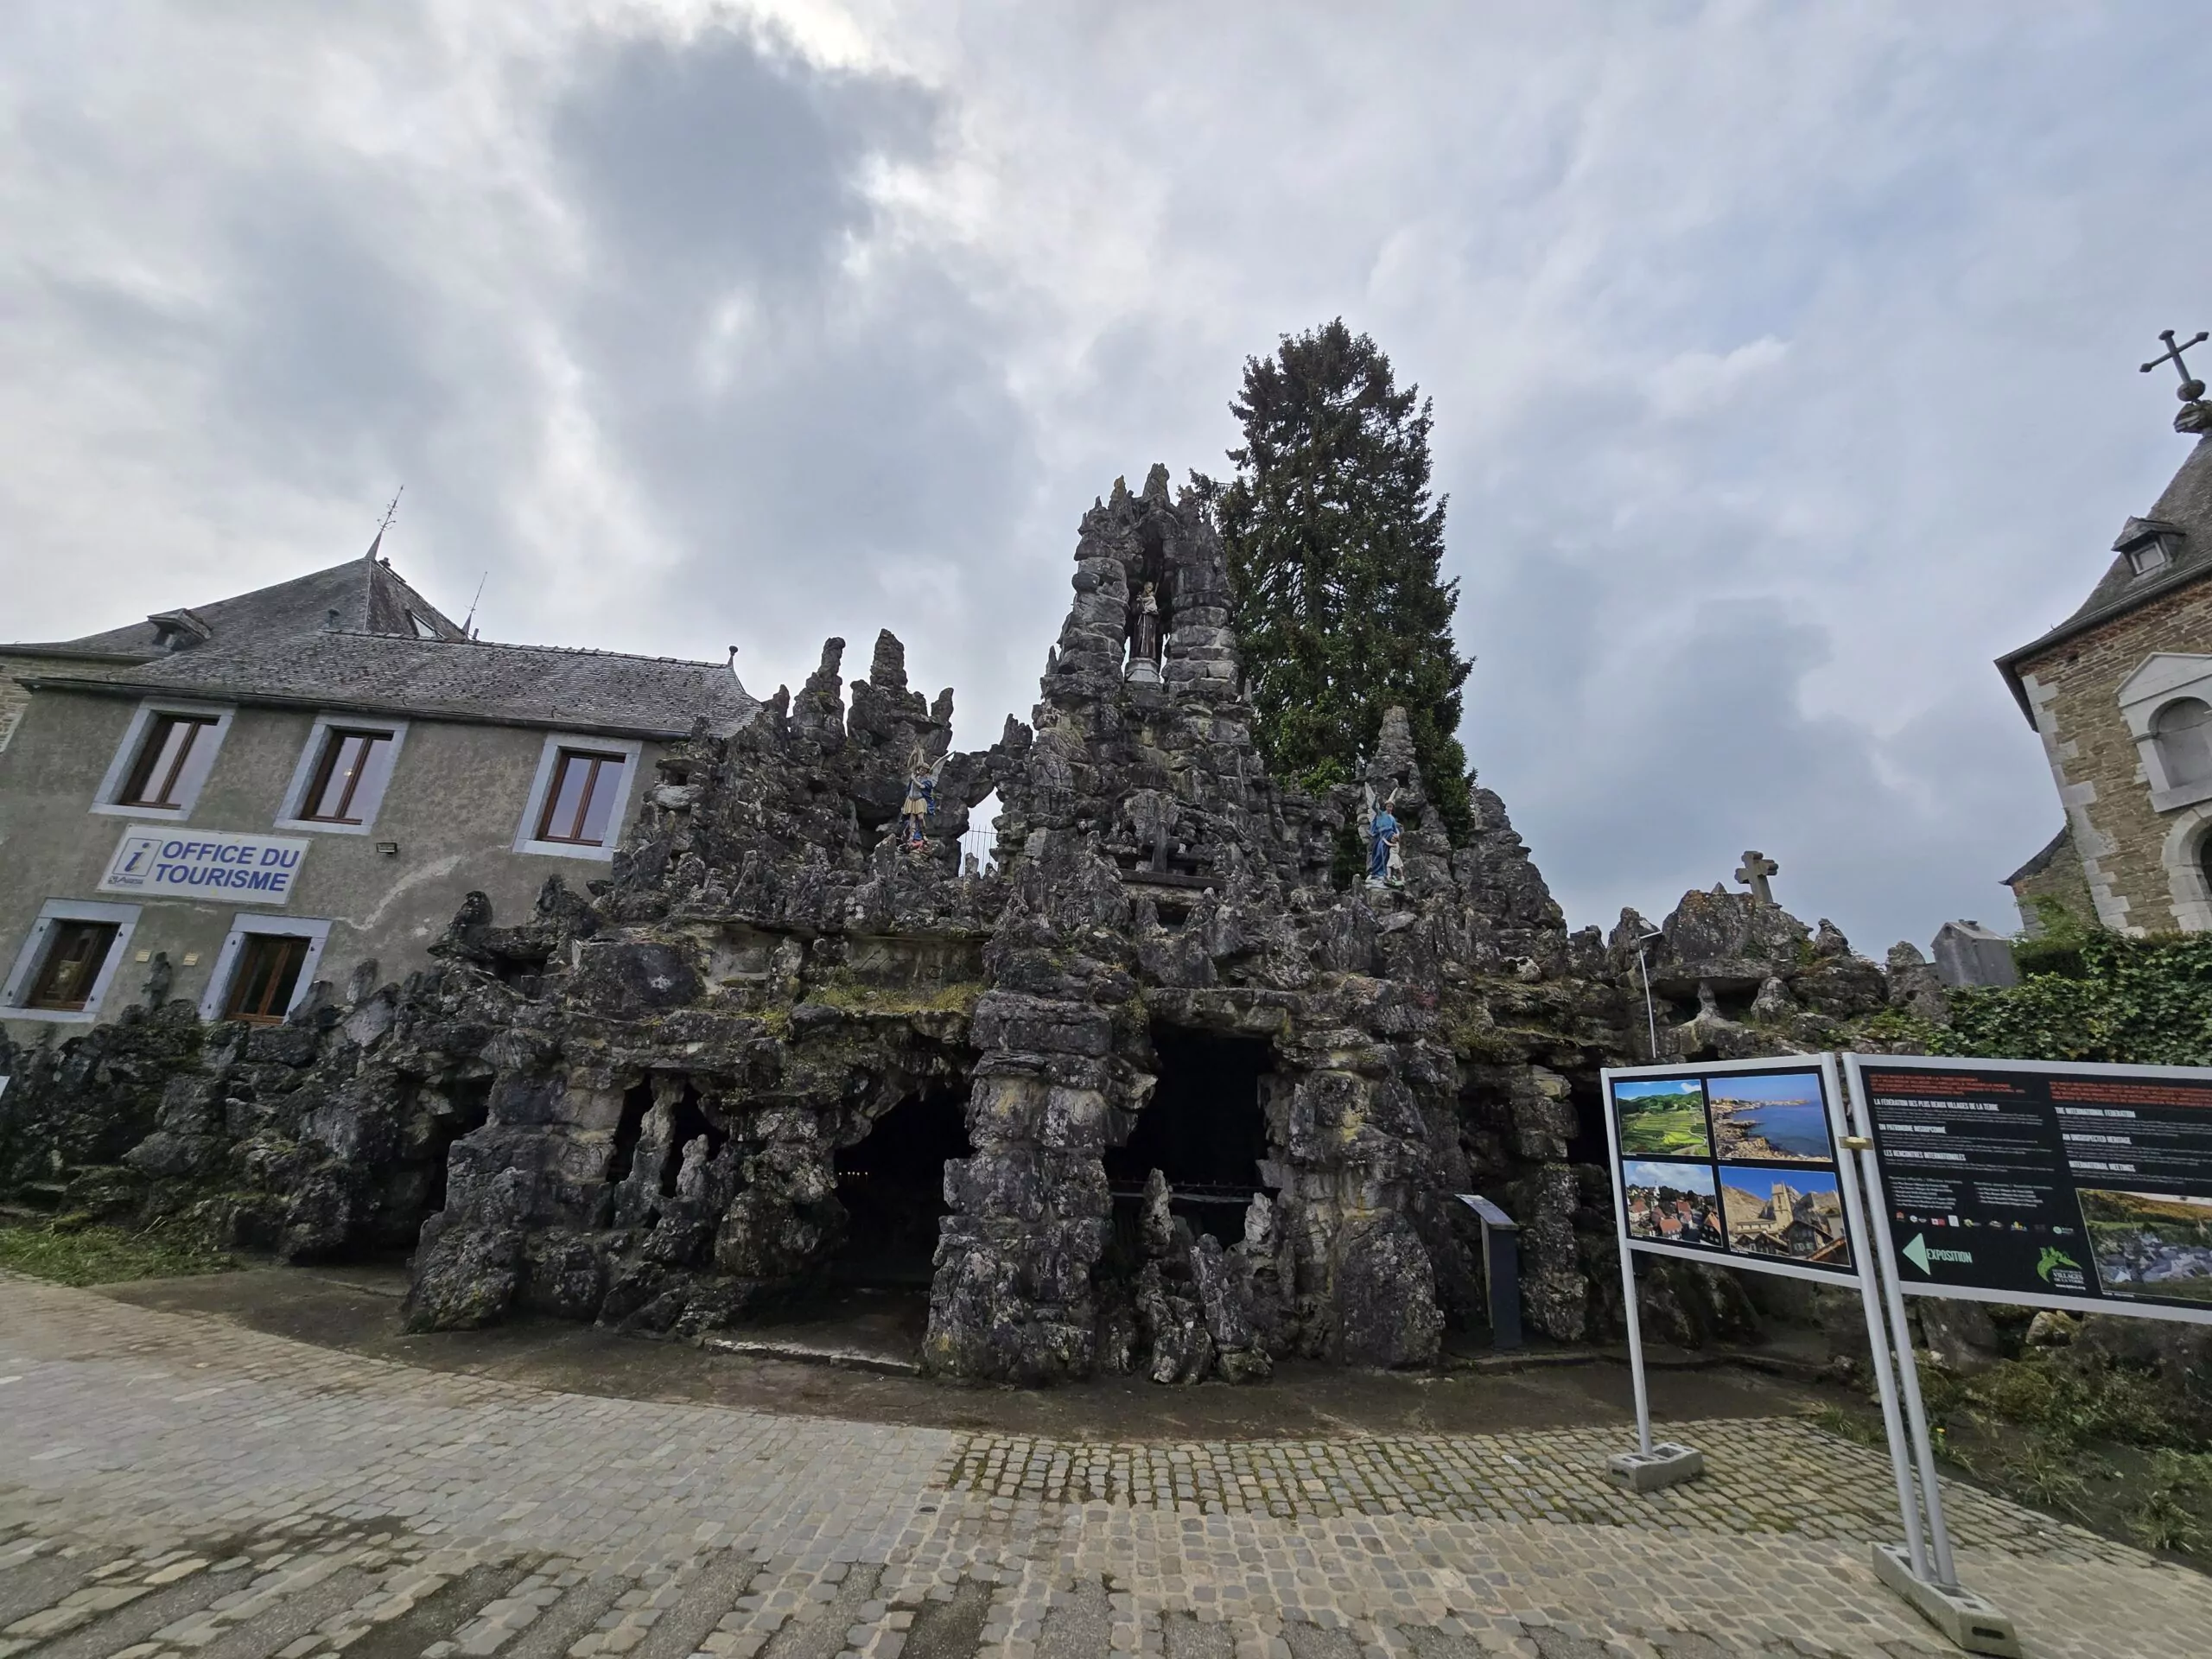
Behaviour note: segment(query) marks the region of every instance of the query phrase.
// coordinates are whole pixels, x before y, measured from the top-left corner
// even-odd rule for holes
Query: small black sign
[[[2212,1071],[1847,1056],[1853,1091],[1869,1114],[1900,1287],[1907,1293],[2212,1320]]]

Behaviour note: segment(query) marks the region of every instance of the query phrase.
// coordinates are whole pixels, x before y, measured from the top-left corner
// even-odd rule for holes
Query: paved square
[[[404,1367],[0,1275],[0,1659],[300,1659],[349,1649],[355,1659],[645,1658],[1071,1659],[1120,1653],[1177,1659],[1583,1659],[1950,1652],[1872,1577],[1866,1545],[1896,1535],[1886,1457],[1788,1418],[1698,1423],[1709,1472],[1692,1485],[1637,1499],[1605,1479],[1609,1431],[1114,1445],[945,1431],[582,1395]],[[1948,1487],[1963,1579],[2013,1616],[2031,1655],[2142,1659],[2212,1652],[2212,1580],[1978,1492]]]

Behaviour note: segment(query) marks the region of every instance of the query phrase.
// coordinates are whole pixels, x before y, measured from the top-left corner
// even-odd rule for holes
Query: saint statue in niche
[[[1129,659],[1124,677],[1131,683],[1156,684],[1160,682],[1160,665],[1162,634],[1161,618],[1154,584],[1147,581],[1134,603],[1130,632]]]
[[[1371,785],[1364,791],[1369,813],[1368,830],[1369,853],[1367,883],[1371,889],[1403,885],[1403,867],[1400,849],[1401,825],[1390,809],[1397,796],[1394,790],[1390,804],[1378,803]]]

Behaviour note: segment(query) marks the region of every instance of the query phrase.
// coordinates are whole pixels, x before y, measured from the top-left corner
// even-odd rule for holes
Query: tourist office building
[[[205,1018],[279,1022],[323,979],[372,960],[387,979],[426,965],[427,950],[473,890],[486,893],[498,918],[522,920],[550,874],[578,888],[601,874],[652,782],[653,761],[701,715],[722,730],[743,722],[757,706],[727,665],[474,639],[397,575],[372,546],[368,556],[251,593],[67,642],[0,645],[0,1024],[21,1042],[52,1028],[109,1020],[130,1003],[189,998]]]

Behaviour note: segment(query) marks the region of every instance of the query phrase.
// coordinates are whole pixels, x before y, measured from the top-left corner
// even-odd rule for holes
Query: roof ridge
[[[325,628],[315,632],[360,638],[396,640],[410,645],[467,646],[554,652],[569,655],[619,658],[720,670],[732,667],[731,664],[645,653],[613,651],[595,647],[569,646],[497,640],[484,640],[474,638],[454,639],[387,633],[368,629]]]

